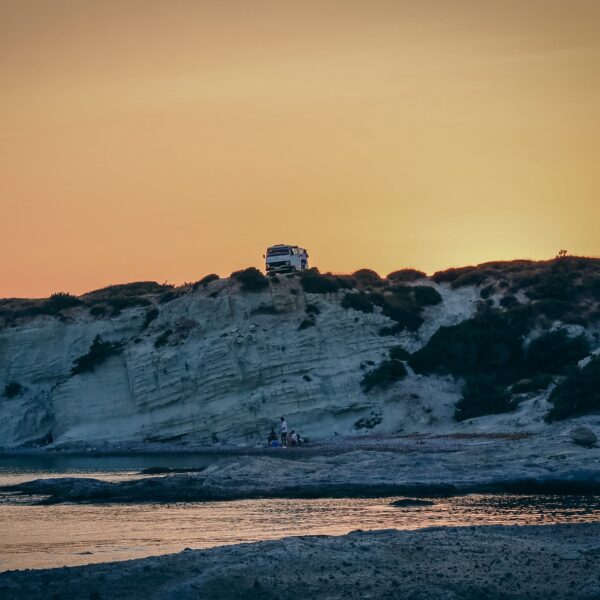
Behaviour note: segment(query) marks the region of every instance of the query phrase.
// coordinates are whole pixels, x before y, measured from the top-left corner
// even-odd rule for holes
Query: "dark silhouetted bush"
[[[371,286],[380,284],[381,278],[378,273],[373,270],[369,269],[360,269],[353,273],[352,276],[357,282],[364,286]]]
[[[159,316],[159,310],[155,308],[148,310],[145,315],[144,320],[142,324],[142,330],[145,330],[150,324],[153,321]]]
[[[95,305],[90,308],[89,313],[91,316],[96,317],[101,317],[106,315],[107,314],[107,310],[106,306],[102,305],[98,304],[100,305]]]
[[[452,283],[458,278],[465,274],[467,274],[478,269],[474,266],[467,266],[465,267],[456,268],[452,268],[442,271],[438,271],[433,274],[431,278],[434,282],[439,283]]]
[[[425,374],[436,373],[463,376],[479,374],[497,375],[500,381],[513,381],[520,373],[523,361],[522,340],[525,330],[522,324],[499,312],[489,309],[455,326],[440,327],[425,346],[411,356],[409,364],[418,373]]]
[[[51,295],[44,303],[44,312],[47,314],[57,314],[66,309],[67,309],[84,304],[79,298],[68,293],[60,292]]]
[[[354,429],[358,430],[363,429],[372,429],[378,425],[382,422],[382,417],[372,412],[370,417],[363,417],[358,420],[354,423]]]
[[[385,360],[377,368],[365,374],[362,379],[361,384],[366,393],[376,387],[383,389],[390,387],[393,383],[405,377],[407,374],[406,368],[402,362],[398,360]]]
[[[232,273],[231,277],[235,279],[240,283],[242,292],[258,292],[268,287],[269,285],[268,278],[257,269],[253,267],[250,267],[246,269]]]
[[[320,314],[320,310],[318,306],[314,304],[307,304],[305,308],[306,313],[310,315],[316,315]]]
[[[421,285],[412,286],[412,291],[414,295],[416,302],[421,306],[427,306],[436,305],[442,302],[442,297],[438,291],[434,287]]]
[[[271,315],[277,315],[281,313],[277,308],[271,305],[262,304],[255,309],[250,312],[254,315],[258,314]]]
[[[112,309],[111,316],[117,316],[125,309],[138,307],[151,306],[152,304],[149,299],[142,297],[108,297],[105,301]]]
[[[556,387],[550,395],[549,400],[553,406],[546,417],[548,421],[554,421],[582,415],[600,413],[600,357],[594,357],[583,369],[574,369],[571,375]]]
[[[396,346],[390,349],[390,355],[391,359],[396,360],[407,361],[410,357],[410,353],[400,346]]]
[[[403,301],[397,299],[392,302],[387,302],[384,306],[382,311],[384,315],[397,322],[400,327],[412,331],[417,331],[423,322],[421,315],[422,307],[413,302],[407,300]]]
[[[542,373],[534,375],[530,378],[523,379],[514,384],[511,388],[511,393],[516,394],[528,393],[533,392],[547,388],[553,380],[551,375]]]
[[[220,279],[219,275],[212,273],[214,274],[209,274],[205,276],[193,284],[193,290],[197,290],[200,286],[205,287],[210,283],[214,281],[216,281]]]
[[[549,319],[554,320],[559,319],[573,309],[573,304],[564,300],[550,299],[546,299],[544,300],[539,300],[533,303],[533,306],[537,314],[543,315]]]
[[[398,282],[410,282],[415,281],[419,279],[426,278],[426,273],[418,270],[409,268],[406,268],[391,272],[387,275],[387,279],[391,281]]]
[[[157,337],[154,343],[154,348],[159,348],[166,345],[169,341],[170,337],[173,333],[172,329],[167,329],[161,334]]]
[[[379,329],[378,334],[383,337],[388,336],[392,336],[398,334],[401,330],[402,332],[403,328],[400,324],[396,324],[396,325],[389,327],[385,326]]]
[[[318,293],[323,294],[335,292],[340,288],[340,282],[339,278],[328,274],[322,275],[315,269],[311,269],[301,272],[300,281],[304,291],[308,293]]]
[[[510,395],[503,386],[498,385],[494,377],[486,374],[478,374],[466,378],[461,397],[457,403],[454,416],[455,420],[460,421],[476,417],[493,414],[498,414],[512,411],[516,408],[516,404],[511,399]]]
[[[11,399],[16,397],[20,395],[23,389],[21,384],[17,382],[10,382],[5,385],[4,394],[5,398]]]
[[[104,342],[99,334],[94,339],[88,353],[75,360],[71,372],[72,375],[94,371],[95,367],[103,363],[110,357],[122,353],[124,346],[123,341],[115,342]]]
[[[488,280],[489,276],[488,272],[476,269],[462,274],[452,281],[451,285],[453,288],[457,288],[467,286],[477,286],[481,285]]]
[[[480,297],[483,299],[487,299],[494,293],[495,289],[494,285],[486,285],[488,286],[483,287],[480,292]]]
[[[366,313],[373,313],[374,309],[373,304],[366,294],[359,292],[357,293],[346,293],[342,299],[341,306],[346,309],[350,309]]]
[[[300,324],[298,328],[298,330],[303,330],[316,325],[314,318],[310,318],[303,320]]]
[[[525,359],[528,372],[533,373],[544,373],[561,374],[567,366],[573,365],[589,354],[589,344],[583,335],[572,338],[569,337],[568,332],[563,328],[545,333],[531,341],[525,352]]]
[[[505,308],[511,308],[519,304],[519,302],[515,296],[511,295],[507,295],[507,296],[502,297],[499,302],[502,307]]]

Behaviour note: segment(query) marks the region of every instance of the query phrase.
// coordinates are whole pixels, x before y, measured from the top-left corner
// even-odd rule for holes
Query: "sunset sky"
[[[561,247],[582,255],[600,255],[600,2],[596,0],[369,0],[236,1],[130,0],[0,0],[0,296],[44,296],[59,290],[79,293],[110,284],[147,279],[180,283],[261,263],[265,246],[280,242],[304,245],[318,268],[342,273],[369,266],[383,274],[408,265],[428,271],[496,259],[553,257]]]

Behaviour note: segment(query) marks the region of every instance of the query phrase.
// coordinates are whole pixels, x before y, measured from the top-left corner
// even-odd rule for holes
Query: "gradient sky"
[[[79,293],[109,284],[148,279],[178,283],[261,263],[265,246],[279,242],[304,244],[318,268],[342,273],[369,266],[383,273],[406,266],[432,270],[496,259],[553,257],[560,248],[584,255],[600,255],[600,2],[596,0],[483,0],[303,1],[0,0],[0,296],[43,296],[59,290]]]

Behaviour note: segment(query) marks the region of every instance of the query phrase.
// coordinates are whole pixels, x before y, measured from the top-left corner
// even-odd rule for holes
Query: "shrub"
[[[216,281],[220,279],[219,275],[213,273],[205,276],[196,282],[192,286],[194,291],[198,289],[200,286],[205,287],[210,283],[213,281]]]
[[[497,374],[500,379],[507,381],[514,380],[520,372],[523,360],[522,339],[525,332],[522,324],[499,312],[488,309],[472,318],[453,326],[441,327],[433,335],[425,346],[413,354],[409,361],[410,366],[418,373],[424,374],[437,373],[461,376],[480,374]]]
[[[378,425],[382,422],[382,417],[373,413],[372,412],[370,417],[363,417],[354,423],[354,429],[358,430],[363,429],[372,429]]]
[[[316,325],[314,318],[310,318],[303,320],[300,324],[297,330],[303,330],[307,328],[312,327]]]
[[[4,394],[6,398],[11,399],[20,395],[23,389],[21,384],[17,382],[10,382],[5,385]]]
[[[356,271],[352,275],[352,277],[361,284],[366,286],[379,284],[381,282],[381,278],[378,273],[373,270],[364,268]]]
[[[553,405],[546,418],[549,422],[587,414],[595,414],[600,413],[600,357],[596,356],[583,368],[574,370],[572,374],[555,388],[550,395],[549,400]]]
[[[145,330],[149,325],[149,324],[157,318],[159,314],[159,310],[155,308],[148,310],[145,315],[144,321],[142,325],[142,330]]]
[[[231,277],[235,279],[240,283],[242,292],[258,292],[269,286],[268,278],[263,275],[259,270],[254,267],[250,267],[246,269],[232,273]]]
[[[347,275],[336,275],[326,274],[326,276],[333,278],[338,284],[340,289],[345,289],[350,290],[355,288],[357,283],[355,279],[351,276]]]
[[[83,303],[79,298],[68,293],[60,292],[51,295],[44,303],[44,311],[48,314],[57,314],[66,309],[81,305]]]
[[[431,278],[434,282],[439,283],[451,283],[455,281],[458,277],[476,270],[476,266],[468,266],[464,267],[456,268],[452,268],[442,271],[438,271],[433,274]]]
[[[307,293],[318,293],[323,294],[335,292],[340,288],[340,283],[339,279],[331,275],[322,275],[315,269],[310,269],[301,273],[300,280],[303,290]]]
[[[111,316],[118,316],[122,310],[142,306],[150,306],[153,304],[147,298],[139,297],[115,297],[106,299],[106,303],[112,308]]]
[[[453,288],[457,288],[467,286],[478,286],[484,283],[489,277],[489,273],[485,271],[481,271],[476,269],[462,274],[452,281],[451,285]]]
[[[306,313],[310,315],[316,315],[320,314],[320,310],[318,306],[314,304],[307,304],[305,308]]]
[[[390,355],[391,359],[396,360],[407,361],[410,357],[410,353],[400,346],[396,346],[390,349]]]
[[[559,319],[573,308],[573,305],[569,302],[563,300],[553,299],[546,299],[542,300],[539,300],[533,303],[533,307],[537,314],[546,316],[548,319],[555,320]]]
[[[396,325],[389,327],[385,326],[379,329],[378,334],[383,337],[388,336],[390,336],[398,334],[403,328],[400,324],[396,324]]]
[[[365,392],[370,392],[375,386],[385,390],[395,382],[405,377],[407,373],[405,366],[400,360],[385,360],[375,369],[365,374],[361,381],[361,384]]]
[[[519,302],[515,296],[511,295],[507,295],[507,296],[502,297],[499,302],[502,307],[505,308],[511,308],[518,305],[520,303]]]
[[[481,289],[480,293],[480,297],[483,299],[487,299],[494,293],[495,289],[494,285],[488,285]]]
[[[90,308],[89,313],[91,316],[96,317],[100,317],[105,315],[107,311],[106,306],[102,305],[95,305]]]
[[[122,353],[124,345],[122,341],[118,342],[104,342],[99,334],[94,339],[88,353],[75,360],[71,372],[72,375],[94,371],[95,367],[103,363],[110,357]]]
[[[551,375],[540,373],[542,374],[536,374],[529,378],[520,380],[512,386],[511,391],[514,394],[519,394],[533,392],[547,388],[553,380]]]
[[[417,285],[412,287],[412,291],[414,295],[416,302],[421,306],[427,306],[436,305],[442,302],[442,297],[438,291],[434,287],[421,285]]]
[[[256,314],[275,315],[280,314],[280,312],[277,308],[272,305],[262,304],[255,309],[251,311],[251,314],[256,315]]]
[[[366,313],[373,313],[374,309],[373,304],[366,294],[360,292],[356,293],[346,293],[340,305],[345,309],[350,309]]]
[[[525,359],[528,372],[535,373],[541,372],[555,374],[560,374],[568,366],[574,364],[589,354],[589,344],[583,335],[572,338],[569,337],[568,332],[564,329],[558,329],[544,334],[531,341],[525,352]]]
[[[387,279],[391,281],[402,282],[410,282],[427,277],[425,272],[410,268],[406,268],[391,272],[387,275]]]
[[[498,385],[494,377],[486,374],[481,374],[468,377],[465,382],[460,400],[457,402],[454,416],[455,420],[460,421],[476,417],[493,414],[498,414],[512,411],[516,408],[516,404],[512,401],[510,396],[504,387]]]
[[[412,331],[417,331],[423,322],[423,320],[420,315],[422,308],[411,301],[403,301],[396,299],[395,301],[386,303],[382,311],[384,315],[397,322],[400,328]]]
[[[171,329],[167,329],[161,334],[157,337],[154,343],[154,347],[157,348],[161,347],[167,344],[171,335],[174,333]]]

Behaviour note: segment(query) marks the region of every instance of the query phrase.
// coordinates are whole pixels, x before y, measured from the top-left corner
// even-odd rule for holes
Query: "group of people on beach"
[[[273,426],[268,437],[268,447],[292,447],[301,445],[303,441],[299,434],[293,430],[289,430],[287,422],[283,415],[280,419],[279,429],[280,427],[280,434],[279,439],[276,433]]]

